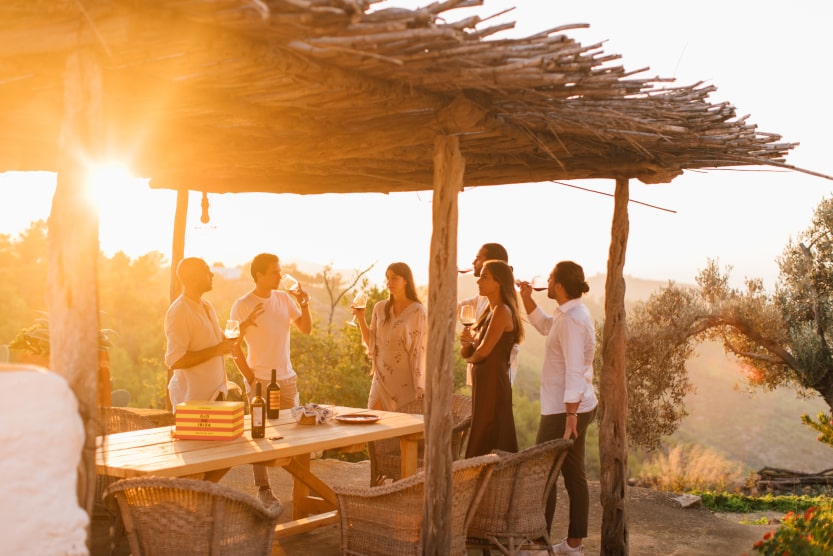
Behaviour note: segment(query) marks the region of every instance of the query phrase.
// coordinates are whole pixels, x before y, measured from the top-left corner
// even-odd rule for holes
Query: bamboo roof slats
[[[645,76],[646,70],[625,70],[619,54],[604,52],[603,43],[581,44],[568,33],[589,25],[564,21],[528,37],[508,39],[499,35],[514,24],[497,19],[506,13],[474,13],[489,0],[447,0],[410,10],[365,0],[55,0],[7,0],[0,4],[0,170],[54,170],[63,104],[63,74],[68,54],[83,47],[96,53],[102,72],[107,151],[133,157],[128,162],[136,174],[150,177],[152,187],[189,188],[207,192],[288,191],[303,194],[362,191],[392,192],[431,188],[434,141],[448,108],[463,100],[465,119],[456,123],[460,150],[466,160],[465,186],[590,177],[635,178],[654,183],[691,169],[782,163],[795,144],[756,129],[727,102],[710,102],[714,85],[669,85],[672,79]],[[15,131],[26,127],[27,138]]]

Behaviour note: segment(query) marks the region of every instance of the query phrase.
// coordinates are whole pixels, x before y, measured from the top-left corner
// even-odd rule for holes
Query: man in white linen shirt
[[[505,248],[499,243],[486,243],[481,246],[472,262],[474,277],[480,277],[481,271],[484,263],[488,260],[499,260],[508,263],[508,254]],[[488,297],[479,295],[464,299],[458,302],[458,314],[462,306],[467,305],[475,306],[475,317],[478,321],[480,317],[489,307]],[[510,355],[509,368],[510,385],[514,382],[517,371],[518,365],[519,344],[515,344]],[[467,364],[467,373],[466,384],[470,386],[472,385],[471,375],[472,363]]]
[[[248,352],[245,356],[239,343],[233,349],[233,360],[244,378],[250,399],[254,395],[256,382],[260,382],[262,392],[266,393],[266,387],[271,380],[271,370],[276,369],[276,378],[281,390],[281,409],[288,409],[298,404],[297,377],[290,360],[290,323],[304,334],[309,334],[312,328],[309,304],[309,296],[300,285],[293,292],[276,291],[281,281],[281,269],[278,256],[268,253],[261,253],[254,257],[249,269],[255,284],[253,289],[236,300],[232,306],[230,319],[239,320],[252,314],[253,325],[240,334],[246,344]],[[271,490],[266,467],[262,465],[253,465],[255,484],[259,487],[258,498],[266,505],[278,503]]]
[[[201,296],[212,289],[213,275],[207,263],[201,258],[184,258],[178,265],[176,273],[183,287],[183,293],[176,298],[167,311],[164,323],[167,344],[165,363],[173,372],[168,388],[174,412],[178,403],[194,400],[214,401],[220,392],[227,394],[226,377],[223,356],[231,352],[236,340],[226,339],[219,326],[213,306]]]
[[[580,297],[590,291],[581,266],[571,261],[560,261],[549,276],[548,296],[559,304],[552,316],[547,316],[532,298],[532,289],[528,281],[520,284],[521,298],[531,324],[546,338],[540,390],[541,415],[536,444],[559,438],[574,438],[574,443],[563,464],[561,471],[569,498],[569,523],[567,537],[552,549],[557,554],[583,554],[583,538],[587,537],[589,513],[589,494],[585,470],[585,443],[586,429],[594,419],[598,402],[593,385],[593,364],[595,349],[595,333],[593,319]],[[546,515],[547,523],[551,525],[555,507],[556,493],[554,488],[547,502]]]

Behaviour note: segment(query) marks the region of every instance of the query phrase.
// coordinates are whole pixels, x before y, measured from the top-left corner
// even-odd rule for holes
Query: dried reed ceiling
[[[365,0],[5,0],[0,3],[0,170],[55,170],[63,110],[63,76],[68,54],[82,46],[95,52],[102,68],[103,112],[102,150],[128,159],[136,174],[152,177],[151,186],[222,193],[251,191],[311,193],[421,190],[433,187],[433,139],[440,130],[459,134],[466,163],[465,186],[492,185],[564,179],[628,177],[651,183],[668,182],[685,169],[782,163],[793,145],[737,117],[733,105],[709,101],[713,86],[676,86],[666,80],[627,73],[600,45],[581,45],[568,35],[577,25],[546,30],[528,38],[507,40],[493,37],[507,26],[495,24],[478,9],[448,10],[482,5],[481,0],[449,0],[413,10],[387,8]]]

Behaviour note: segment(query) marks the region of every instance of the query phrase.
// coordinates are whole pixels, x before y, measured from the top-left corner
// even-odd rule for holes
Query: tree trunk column
[[[48,241],[48,275],[47,304],[50,332],[50,368],[67,380],[79,403],[79,411],[85,424],[86,437],[79,464],[79,480],[77,489],[80,506],[91,512],[95,487],[95,440],[97,432],[97,380],[99,361],[98,330],[97,263],[99,255],[98,228],[98,215],[89,198],[86,182],[90,161],[97,158],[96,139],[102,136],[102,87],[101,70],[95,55],[86,49],[70,53],[67,60],[64,84],[64,119],[57,164],[57,184],[49,218]]]
[[[434,159],[434,189],[432,207],[433,230],[431,239],[429,269],[428,336],[425,425],[426,429],[425,458],[426,483],[423,527],[424,553],[431,556],[448,555],[451,545],[451,501],[453,496],[451,440],[453,373],[454,329],[456,322],[457,290],[457,237],[458,215],[457,196],[462,187],[465,162],[459,149],[458,137],[440,134],[435,138]]]
[[[629,229],[628,211],[629,184],[627,179],[619,178],[616,182],[615,197],[605,291],[605,318],[602,345],[603,362],[600,377],[600,401],[601,423],[599,438],[601,473],[601,502],[603,510],[601,537],[601,553],[609,556],[629,554],[626,505],[625,500],[627,484],[627,395],[625,371],[626,330],[624,266]]]

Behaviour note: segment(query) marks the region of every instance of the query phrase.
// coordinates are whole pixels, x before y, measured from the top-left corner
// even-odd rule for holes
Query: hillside
[[[808,472],[814,472],[833,467],[833,449],[818,442],[815,433],[800,422],[800,415],[804,412],[813,416],[828,408],[821,397],[801,398],[790,389],[782,388],[772,391],[747,392],[741,368],[731,357],[726,355],[719,344],[706,344],[699,347],[687,366],[695,391],[686,398],[686,405],[689,413],[676,433],[666,440],[668,444],[678,443],[697,444],[713,450],[731,461],[739,462],[747,472],[770,466]],[[526,339],[520,353],[520,370],[515,388],[537,401],[544,338],[528,326]],[[627,277],[627,299],[629,303],[647,299],[651,293],[667,283]],[[603,317],[604,275],[597,275],[588,279],[591,289],[585,301],[596,319]],[[552,311],[554,304],[541,293],[534,298],[548,311]]]
[[[702,445],[713,449],[728,459],[741,462],[747,470],[756,471],[765,466],[776,467],[807,472],[816,472],[833,467],[833,449],[817,441],[815,432],[800,422],[802,412],[814,416],[829,409],[819,395],[806,399],[799,398],[792,390],[781,388],[774,391],[756,391],[752,394],[746,392],[741,367],[723,353],[720,345],[710,344],[698,348],[698,356],[689,362],[688,367],[696,392],[688,396],[686,402],[689,414],[671,440]]]

